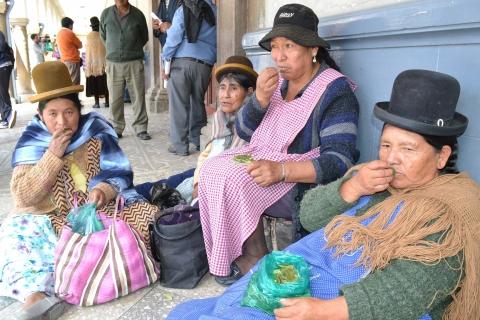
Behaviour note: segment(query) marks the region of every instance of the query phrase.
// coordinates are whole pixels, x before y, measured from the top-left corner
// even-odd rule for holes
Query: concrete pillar
[[[227,1],[217,1],[217,64],[223,64],[227,57],[233,55],[246,55],[242,47],[242,37],[247,31],[247,5],[248,1],[242,0],[231,0]]]
[[[150,39],[149,43],[147,44],[149,53],[150,85],[146,93],[146,103],[149,111],[155,113],[163,112],[168,110],[168,98],[166,89],[164,89],[163,80],[161,77],[161,48],[159,40],[153,36],[152,25],[152,20],[149,13],[146,14],[147,24],[149,25]],[[158,0],[153,0],[151,3],[151,11],[156,11],[158,6]]]
[[[16,86],[18,95],[21,102],[27,101],[27,99],[33,92],[31,84],[31,77],[29,60],[28,41],[26,27],[29,21],[27,18],[11,18],[10,22],[12,29],[12,36],[16,61],[15,63],[16,67]]]

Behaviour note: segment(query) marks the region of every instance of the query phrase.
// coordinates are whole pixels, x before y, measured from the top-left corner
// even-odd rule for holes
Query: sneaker
[[[94,108],[100,108],[100,105],[99,104],[95,104],[91,107]]]
[[[137,137],[142,140],[150,140],[151,138],[151,136],[145,131],[137,133]]]
[[[14,127],[16,122],[17,112],[16,110],[12,109],[12,112],[11,110],[10,114],[7,119],[8,124],[8,128],[12,128]]]
[[[5,129],[9,128],[9,123],[6,121],[0,121],[0,129]]]

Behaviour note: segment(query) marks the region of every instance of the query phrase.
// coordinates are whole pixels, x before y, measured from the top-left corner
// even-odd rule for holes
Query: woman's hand
[[[338,320],[348,320],[348,307],[345,298],[341,297],[330,300],[323,300],[309,297],[307,298],[298,298],[282,299],[281,302],[284,307],[273,310],[276,320],[282,320],[286,319],[291,320],[315,320],[319,319]]]
[[[357,201],[362,196],[376,194],[374,193],[385,191],[394,177],[394,171],[385,161],[379,160],[374,160],[361,167],[357,174],[343,184],[340,188],[340,194],[344,200],[350,203]]]
[[[263,187],[268,187],[274,184],[279,182],[282,178],[282,168],[281,163],[267,160],[258,160],[253,162],[247,166],[247,173],[253,178],[254,182]]]
[[[89,194],[88,198],[88,202],[96,204],[97,209],[101,209],[106,203],[106,196],[104,192],[102,190],[94,188]]]
[[[49,145],[48,150],[58,157],[58,158],[62,158],[64,155],[66,149],[70,143],[71,139],[73,135],[73,131],[70,129],[59,129],[55,131],[54,131],[52,135],[52,139]]]
[[[277,87],[279,78],[279,73],[274,67],[270,67],[263,70],[259,75],[257,79],[256,86],[256,92],[255,90],[256,97],[259,102],[261,107],[264,108],[268,107],[271,98]]]
[[[198,183],[194,185],[192,193],[192,200],[196,199],[198,196]]]

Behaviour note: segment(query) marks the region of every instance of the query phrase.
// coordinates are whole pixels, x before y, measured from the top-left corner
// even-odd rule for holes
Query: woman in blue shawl
[[[78,92],[83,91],[83,86],[72,84],[67,68],[63,63],[55,61],[39,64],[33,69],[32,76],[38,93],[31,98],[31,102],[39,102],[38,112],[22,134],[13,152],[11,190],[15,203],[14,210],[0,227],[0,291],[2,295],[12,297],[24,303],[21,317],[27,319],[34,318],[46,312],[57,312],[61,305],[53,295],[54,251],[59,231],[64,224],[76,196],[79,206],[87,202],[93,203],[106,214],[113,214],[116,196],[120,194],[125,198],[126,206],[120,216],[139,231],[148,246],[148,226],[157,209],[132,189],[133,175],[129,162],[118,145],[118,137],[109,123],[100,115],[93,112],[82,116]]]

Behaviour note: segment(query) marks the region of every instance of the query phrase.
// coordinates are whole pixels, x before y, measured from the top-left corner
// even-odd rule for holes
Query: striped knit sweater
[[[302,154],[320,146],[320,156],[312,160],[316,173],[316,184],[298,183],[293,191],[297,209],[305,191],[319,184],[326,184],[342,176],[359,158],[359,152],[356,148],[357,129],[359,112],[358,102],[346,78],[339,78],[331,83],[327,88],[314,109],[305,126],[296,137],[288,149],[288,154],[295,153]],[[238,136],[244,140],[249,142],[254,131],[260,124],[268,108],[262,109],[254,93],[251,97],[237,114],[236,127]],[[296,241],[307,233],[302,227],[298,219],[298,211],[291,214],[294,225],[294,237]],[[284,81],[280,90],[284,98],[288,87],[288,81]],[[327,64],[322,64],[315,77],[328,68]],[[308,83],[298,94],[296,98],[301,96],[310,83]]]
[[[356,147],[357,130],[359,110],[358,102],[345,78],[339,78],[330,84],[317,104],[306,125],[300,132],[288,148],[288,153],[305,153],[319,146],[321,149],[319,157],[313,160],[316,173],[316,184],[325,184],[335,180],[343,175],[358,159],[359,153]],[[250,141],[251,136],[262,120],[267,110],[261,108],[256,98],[253,94],[251,99],[244,105],[238,114],[236,122],[236,126],[239,137],[246,141]],[[284,81],[280,91],[284,97],[287,90],[288,81]],[[326,69],[327,65],[322,65],[316,76]],[[302,95],[309,83],[298,93],[297,98]]]

